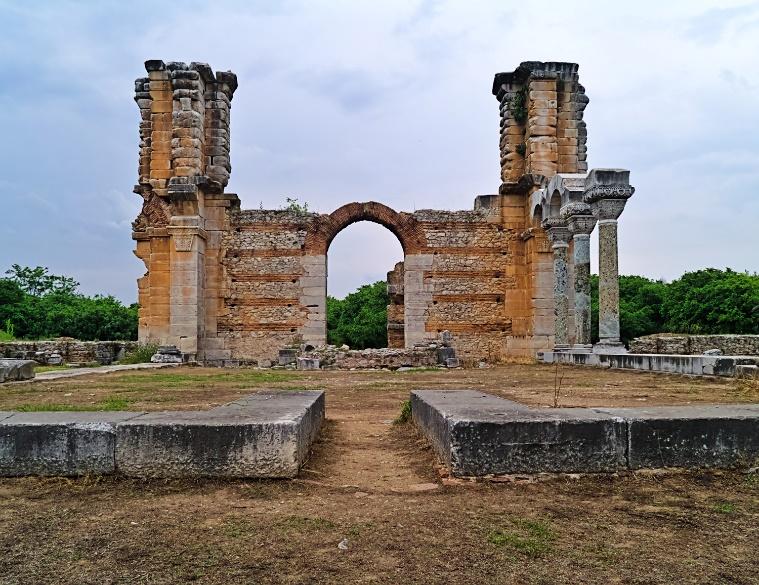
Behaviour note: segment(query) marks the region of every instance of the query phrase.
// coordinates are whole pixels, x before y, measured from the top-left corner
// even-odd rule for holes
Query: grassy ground
[[[0,479],[0,583],[285,583],[289,584],[402,583],[434,584],[505,583],[756,583],[759,572],[759,477],[756,473],[730,472],[652,473],[517,480],[510,483],[465,482],[443,478],[429,447],[410,424],[392,425],[410,388],[478,388],[537,405],[552,405],[557,378],[561,377],[560,405],[684,404],[702,402],[759,401],[756,387],[729,381],[583,369],[517,365],[488,370],[401,372],[284,372],[179,368],[171,371],[134,372],[4,387],[0,396],[0,409],[49,404],[98,406],[108,399],[125,400],[129,409],[207,408],[261,388],[324,388],[327,393],[327,422],[306,467],[295,481],[139,481],[120,478],[41,479]]]

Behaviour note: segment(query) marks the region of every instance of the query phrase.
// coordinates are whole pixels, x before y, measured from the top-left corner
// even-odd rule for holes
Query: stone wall
[[[326,345],[327,253],[334,237],[353,222],[370,221],[384,226],[397,237],[404,251],[404,261],[389,274],[388,338],[391,346],[411,348],[433,342],[442,331],[451,331],[456,352],[463,361],[497,361],[509,356],[534,356],[536,351],[574,343],[589,326],[589,311],[575,330],[575,284],[580,284],[579,300],[589,295],[587,279],[574,279],[574,250],[586,250],[572,241],[557,241],[558,230],[580,236],[562,214],[592,213],[590,205],[576,207],[586,194],[586,132],[582,114],[587,103],[576,64],[524,62],[513,72],[496,74],[493,89],[501,107],[501,183],[497,194],[476,196],[473,207],[465,211],[427,210],[400,213],[378,202],[352,202],[329,213],[241,209],[238,196],[224,192],[231,171],[229,144],[231,102],[238,81],[232,72],[213,72],[207,64],[147,61],[148,76],[137,80],[135,96],[141,115],[138,193],[143,199],[143,209],[133,225],[137,256],[145,262],[146,274],[139,279],[139,341],[178,346],[187,359],[218,365],[276,361],[279,349],[299,344]],[[606,175],[629,179],[626,170],[607,170]],[[593,188],[612,189],[601,183]]]
[[[710,349],[719,349],[723,355],[759,355],[759,335],[701,335],[679,334],[657,334],[633,339],[630,343],[630,353],[641,354],[699,355]]]
[[[397,262],[393,270],[387,273],[387,289],[389,300],[389,304],[387,307],[387,336],[389,348],[401,348],[405,347],[405,316],[404,293],[404,266],[403,262]]]
[[[436,343],[424,347],[404,348],[390,348],[355,350],[343,349],[333,346],[322,347],[311,351],[303,352],[302,357],[319,359],[320,368],[331,369],[397,369],[403,367],[435,367],[440,365],[440,360],[438,354],[439,347]]]
[[[104,365],[108,365],[122,358],[126,352],[133,350],[138,346],[138,342],[128,341],[83,341],[62,339],[47,341],[26,341],[0,342],[0,357],[9,358],[34,360],[41,364],[45,365],[58,359],[50,359],[55,353],[62,359],[63,363],[75,363],[80,364],[97,362]]]

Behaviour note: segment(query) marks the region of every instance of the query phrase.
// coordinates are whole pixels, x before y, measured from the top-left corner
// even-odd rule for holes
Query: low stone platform
[[[537,353],[538,361],[545,363],[564,363],[609,368],[631,369],[659,373],[674,373],[690,375],[696,375],[735,376],[740,370],[739,366],[750,365],[759,365],[759,356],[727,356],[693,355],[637,354],[626,353],[622,354],[583,353],[570,351],[562,352],[545,351]]]
[[[297,392],[261,392],[209,411],[158,412],[154,413],[119,412],[100,412],[0,413],[0,476],[57,475],[70,476],[119,473],[136,477],[213,477],[290,478],[295,476],[307,457],[324,419],[324,393],[320,391]]]
[[[632,469],[671,467],[690,468],[753,465],[759,457],[759,405],[741,405],[629,408],[533,408],[473,390],[418,390],[411,393],[412,419],[432,443],[434,449],[455,476],[475,476],[522,473],[578,473],[611,472]]]

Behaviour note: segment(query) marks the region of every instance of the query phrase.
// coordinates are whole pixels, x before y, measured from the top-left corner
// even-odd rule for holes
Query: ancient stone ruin
[[[507,356],[534,356],[537,351],[568,348],[590,351],[589,236],[597,223],[599,228],[601,346],[611,351],[620,348],[617,271],[617,220],[633,190],[626,169],[587,169],[586,127],[582,116],[588,101],[575,63],[525,62],[512,72],[496,74],[492,89],[500,108],[501,185],[495,194],[477,196],[469,211],[419,210],[412,213],[396,211],[378,202],[349,202],[329,214],[274,210],[241,210],[238,195],[224,192],[230,175],[230,109],[238,78],[231,72],[213,72],[208,64],[146,61],[148,76],[136,80],[136,99],[141,113],[138,193],[145,201],[133,228],[137,254],[148,270],[139,280],[139,341],[175,345],[190,359],[217,365],[276,361],[280,349],[296,344],[325,345],[326,337],[327,253],[334,237],[353,222],[372,221],[387,227],[400,241],[405,258],[388,276],[391,303],[388,313],[389,345],[410,348],[435,340],[442,331],[452,332],[454,349],[461,358],[496,361]]]

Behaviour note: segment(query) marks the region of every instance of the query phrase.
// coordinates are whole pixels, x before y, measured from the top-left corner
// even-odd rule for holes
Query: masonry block
[[[135,417],[140,413],[116,412],[112,413],[92,412],[41,412],[37,413],[17,413],[0,420],[0,476],[40,475],[45,476],[75,476],[89,474],[109,474],[114,472],[115,426],[119,423]]]

